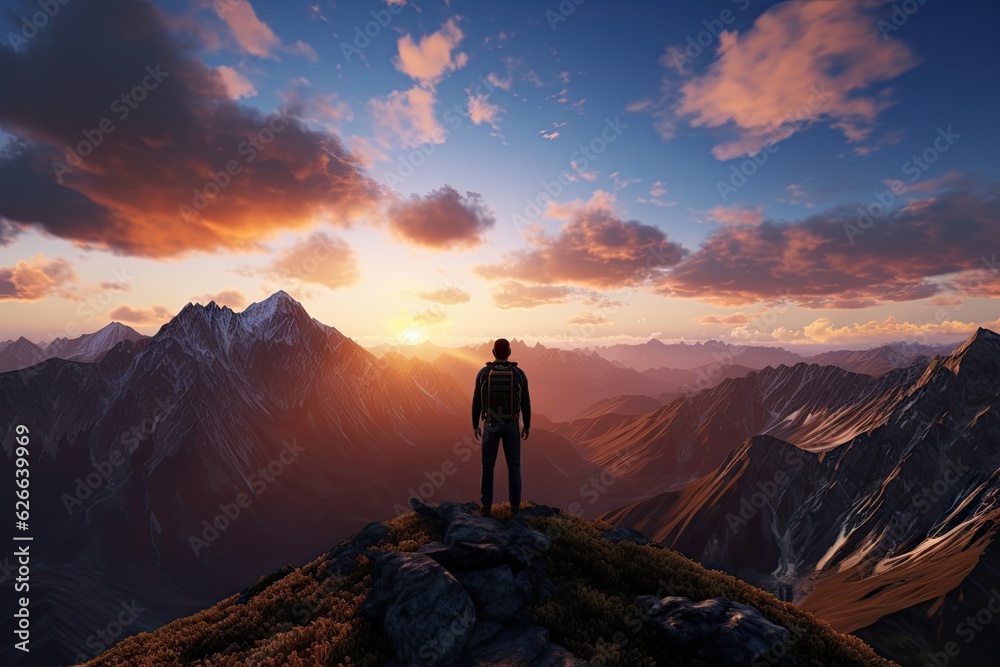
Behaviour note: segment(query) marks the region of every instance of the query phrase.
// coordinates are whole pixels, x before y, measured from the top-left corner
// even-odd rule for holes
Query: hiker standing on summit
[[[482,514],[490,517],[493,498],[493,472],[501,440],[507,467],[512,517],[517,517],[521,496],[520,447],[522,437],[526,440],[529,435],[531,411],[527,377],[522,369],[517,368],[517,362],[509,362],[510,344],[506,339],[500,338],[495,341],[492,351],[495,359],[480,370],[476,377],[472,408],[474,434],[477,439],[482,438],[482,477],[481,486]],[[485,437],[480,427],[481,418],[485,423]],[[523,418],[523,430],[519,430],[519,417]]]

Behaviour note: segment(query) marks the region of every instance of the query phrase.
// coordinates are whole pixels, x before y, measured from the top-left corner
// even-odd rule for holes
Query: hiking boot
[[[491,517],[491,504],[484,504],[480,511],[480,515],[484,517]]]
[[[519,504],[520,503],[514,504],[512,502],[511,509],[511,517],[512,519],[516,519],[518,517],[520,509]]]

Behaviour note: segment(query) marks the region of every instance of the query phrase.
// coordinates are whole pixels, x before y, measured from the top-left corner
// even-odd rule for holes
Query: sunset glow
[[[993,46],[985,22],[930,2],[902,22],[890,3],[723,0],[671,4],[642,15],[605,3],[506,3],[503,11],[478,4],[391,2],[288,4],[239,0],[211,3],[165,0],[153,4],[110,2],[80,15],[68,4],[30,39],[13,11],[4,19],[17,39],[0,47],[0,91],[0,136],[0,338],[43,340],[95,331],[114,319],[150,335],[191,300],[241,309],[283,288],[319,319],[366,345],[421,342],[457,347],[502,334],[565,348],[646,340],[708,340],[804,348],[860,347],[892,341],[953,342],[997,321],[997,134],[992,116],[996,92],[966,64]]]

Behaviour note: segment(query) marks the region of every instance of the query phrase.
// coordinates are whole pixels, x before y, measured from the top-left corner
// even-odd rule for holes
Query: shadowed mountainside
[[[914,665],[961,630],[963,619],[986,607],[993,590],[1000,586],[993,545],[1000,516],[1000,404],[1000,335],[982,328],[949,356],[938,356],[879,408],[878,417],[837,445],[813,453],[777,437],[753,436],[732,452],[718,468],[683,487],[608,513],[607,519],[637,528],[707,565],[724,570],[796,602],[843,631],[856,631],[887,617],[884,636],[872,628],[864,636],[892,656]],[[995,637],[983,636],[963,652],[961,665],[988,659],[1000,646]],[[906,635],[940,639],[929,644],[902,640]]]

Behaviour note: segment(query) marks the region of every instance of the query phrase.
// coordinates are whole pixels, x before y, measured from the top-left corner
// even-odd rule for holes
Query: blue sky
[[[10,143],[0,163],[0,240],[0,338],[45,338],[93,330],[114,318],[150,333],[190,300],[214,299],[239,309],[281,287],[301,299],[314,316],[365,342],[431,340],[450,345],[500,334],[564,345],[680,338],[841,347],[897,340],[955,340],[983,325],[996,326],[1000,282],[990,261],[1000,240],[996,216],[998,139],[988,65],[997,61],[992,29],[998,9],[972,2],[755,2],[751,0],[671,3],[276,2],[218,1],[63,5],[30,39],[18,39],[36,5],[4,2],[0,63],[0,130]],[[154,59],[178,67],[83,163],[55,185],[43,165],[59,161],[127,82],[139,82]],[[232,159],[246,160],[236,146],[282,110],[290,122],[205,210],[184,218],[176,210]],[[890,205],[869,228],[858,227],[858,207],[877,212],[879,196]],[[144,33],[152,45],[139,47],[130,35]],[[72,79],[56,63],[73,58]],[[890,195],[893,178],[906,188]]]

